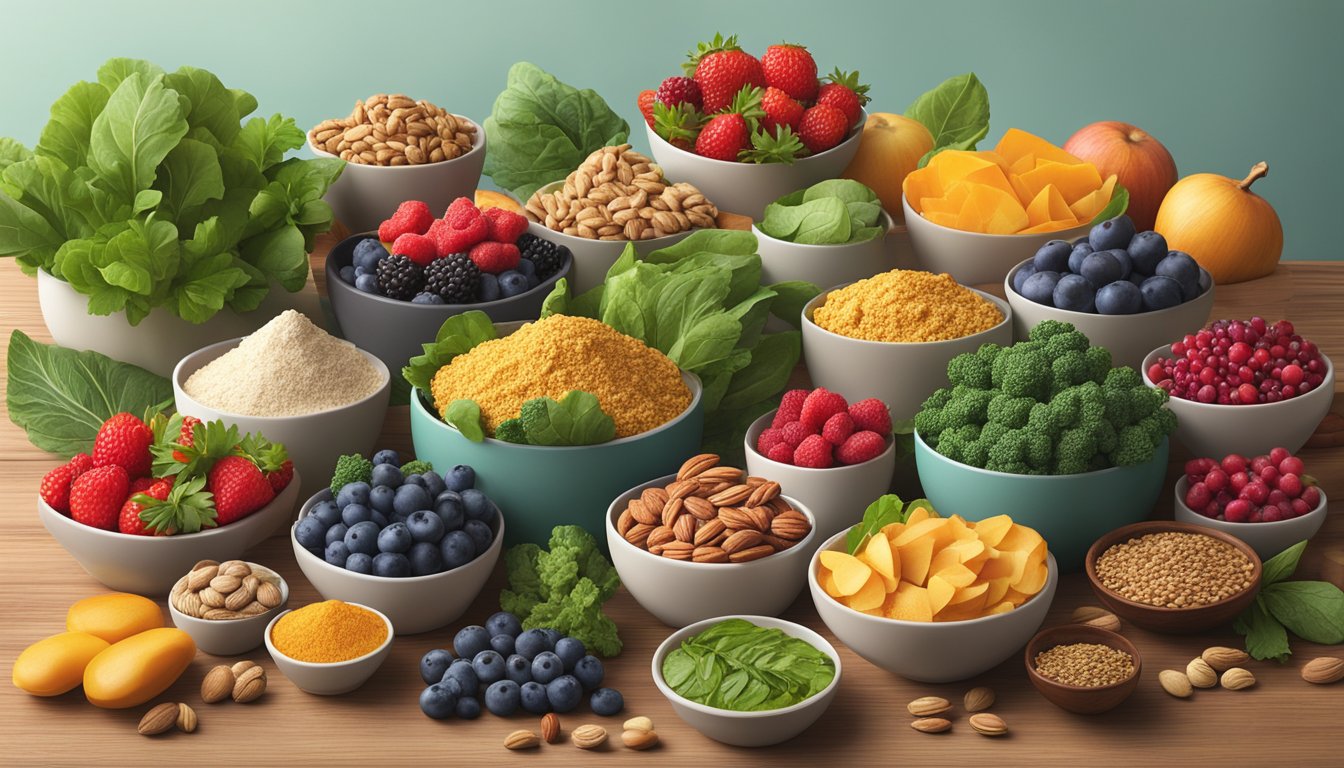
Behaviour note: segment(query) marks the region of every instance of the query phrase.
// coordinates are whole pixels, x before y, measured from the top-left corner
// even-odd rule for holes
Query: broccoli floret
[[[370,482],[373,466],[372,461],[358,454],[340,455],[333,470],[330,485],[330,490],[334,497],[344,485],[356,482]]]
[[[1046,320],[1039,323],[1029,331],[1028,340],[1035,342],[1046,342],[1058,335],[1076,331],[1075,327],[1070,323],[1054,320]]]
[[[965,447],[976,440],[979,436],[981,427],[975,424],[964,424],[959,426],[945,430],[940,436],[937,448],[938,453],[956,461],[961,461],[964,454]]]
[[[406,463],[400,467],[403,476],[407,476],[413,474],[423,474],[433,469],[432,464],[427,461],[417,459]]]
[[[1108,454],[1114,450],[1117,443],[1118,431],[1109,420],[1102,420],[1096,424],[1095,432],[1098,452]]]
[[[1103,347],[1092,346],[1084,353],[1088,363],[1088,379],[1097,383],[1101,384],[1112,369],[1112,357],[1110,351]]]
[[[1133,368],[1125,366],[1110,369],[1104,379],[1103,386],[1106,390],[1123,391],[1139,388],[1146,388],[1138,372]]]
[[[1003,423],[991,421],[987,423],[981,430],[977,441],[985,445],[986,450],[1014,428]]]
[[[1081,390],[1077,388],[1070,388],[1055,395],[1048,404],[1050,422],[1056,434],[1077,424],[1081,416],[1082,406]]]
[[[1085,353],[1077,350],[1070,350],[1065,352],[1051,361],[1051,385],[1050,390],[1052,394],[1057,394],[1070,387],[1089,381],[1089,368]]]
[[[989,448],[988,457],[986,468],[994,467],[1013,466],[1019,464],[1026,465],[1026,447],[1028,433],[1021,429],[1014,429],[1007,432]]]
[[[943,429],[951,429],[967,425],[983,425],[987,418],[988,405],[993,396],[992,391],[973,389],[961,384],[953,388],[951,400],[943,409]]]
[[[967,352],[956,356],[948,363],[947,374],[949,381],[954,385],[963,385],[978,389],[987,389],[991,388],[992,356],[984,357],[976,353]]]
[[[527,444],[526,431],[520,418],[511,418],[503,421],[496,427],[493,437],[502,441],[519,444]]]
[[[921,410],[916,415],[914,421],[915,429],[930,447],[936,447],[939,436],[946,427],[946,418],[943,410],[952,397],[951,390],[947,388],[940,388],[927,398],[921,406]]]
[[[1169,398],[1168,392],[1159,388],[1151,388],[1142,385],[1130,390],[1130,399],[1131,405],[1130,416],[1132,422],[1137,422],[1161,409]]]
[[[1027,397],[1015,397],[1002,393],[992,398],[987,409],[988,423],[998,423],[1010,428],[1019,428],[1026,425],[1031,411],[1036,402],[1032,399]]]
[[[964,464],[975,467],[984,468],[988,460],[990,443],[985,442],[981,438],[963,445],[960,462]]]
[[[1045,403],[1036,403],[1031,408],[1026,427],[1033,432],[1047,435],[1052,441],[1061,428],[1057,426],[1052,416],[1052,405]]]
[[[1054,441],[1050,435],[1029,429],[1024,430],[1026,434],[1025,446],[1027,463],[1035,472],[1044,473],[1050,469],[1054,452]]]
[[[1074,330],[1059,333],[1050,337],[1045,344],[1045,350],[1048,356],[1054,358],[1071,351],[1085,352],[1091,346],[1088,338],[1081,332]]]
[[[1113,389],[1107,386],[1103,388],[1103,399],[1105,406],[1105,417],[1107,422],[1115,428],[1122,428],[1135,421],[1133,414],[1133,405],[1136,399],[1131,391],[1127,389]]]
[[[1151,442],[1149,429],[1137,424],[1126,427],[1119,431],[1115,449],[1109,456],[1110,463],[1115,466],[1130,466],[1144,463],[1152,458],[1156,448]]]
[[[1021,343],[1003,350],[995,359],[992,369],[993,384],[1005,393],[1013,396],[1028,397],[1039,400],[1048,394],[1051,375],[1050,370],[1050,361],[1041,349]]]
[[[952,400],[952,392],[951,388],[944,387],[936,390],[922,403],[921,409],[939,409],[944,407]]]
[[[1053,470],[1053,474],[1076,474],[1088,471],[1091,462],[1097,451],[1095,431],[1085,426],[1080,426],[1067,429],[1062,432],[1057,443]]]

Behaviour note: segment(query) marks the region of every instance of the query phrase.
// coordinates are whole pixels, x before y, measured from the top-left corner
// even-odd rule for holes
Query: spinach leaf
[[[52,105],[49,120],[42,132],[35,150],[36,154],[60,160],[67,168],[79,168],[87,165],[93,123],[106,106],[110,95],[110,91],[99,84],[82,81],[76,83]]]
[[[918,502],[912,502],[908,507],[896,494],[886,494],[871,503],[865,510],[861,523],[851,528],[846,537],[846,546],[849,554],[854,554],[866,543],[868,539],[887,525],[898,522],[904,522],[911,511],[917,507]],[[918,500],[925,503],[918,506],[927,506],[927,501]]]
[[[1262,569],[1262,578],[1261,583],[1265,586],[1286,580],[1294,573],[1308,542],[1304,540],[1279,553],[1264,563]]]
[[[1234,622],[1234,630],[1245,637],[1247,651],[1254,659],[1261,660],[1272,659],[1281,662],[1285,661],[1291,653],[1285,629],[1267,610],[1262,599],[1258,597]]]
[[[473,399],[459,399],[451,402],[443,411],[443,420],[448,424],[458,429],[464,437],[473,442],[482,442],[485,436],[481,422],[482,418],[480,407]]]
[[[878,199],[876,194],[863,183],[850,179],[830,179],[819,182],[804,190],[800,203],[830,197],[836,198],[846,203],[873,203]],[[795,205],[798,203],[785,203],[789,205]]]
[[[1090,223],[1094,225],[1118,216],[1126,211],[1129,203],[1129,194],[1126,188],[1117,183],[1114,188],[1111,200],[1094,218]]]
[[[1328,645],[1344,644],[1344,592],[1332,584],[1321,581],[1294,581],[1270,584],[1262,589],[1260,596],[1267,610],[1287,629],[1307,641]]]
[[[607,442],[615,437],[616,431],[614,420],[602,410],[597,397],[587,392],[570,391],[558,402],[550,398],[535,398],[524,403],[519,413],[529,444],[547,446],[567,446],[588,445]]]
[[[684,641],[665,658],[662,668],[664,680],[681,696],[712,707],[736,711],[760,711],[783,708],[808,699],[827,687],[835,677],[834,661],[828,656],[803,640],[789,636],[777,629],[760,627],[742,619],[728,619]]]
[[[766,207],[763,218],[757,225],[758,229],[773,238],[804,244],[841,244],[865,241],[882,234],[883,230],[876,226],[881,213],[881,208],[873,191],[861,183],[846,179],[835,179],[824,181],[780,198]]]
[[[471,310],[448,318],[441,326],[433,342],[422,344],[423,353],[410,359],[408,363],[402,370],[403,377],[411,386],[419,389],[428,395],[432,378],[439,369],[450,362],[457,355],[466,353],[482,342],[497,338],[496,330],[488,315],[478,310]]]
[[[919,167],[924,167],[933,154],[946,149],[974,150],[979,141],[989,133],[990,108],[987,90],[973,72],[950,78],[921,96],[906,109],[905,116],[918,121],[928,128],[934,139],[934,148],[920,160]]]
[[[175,92],[165,86],[162,78],[148,79],[138,73],[132,73],[122,81],[112,93],[103,112],[94,120],[90,137],[89,165],[112,193],[120,199],[130,202],[138,192],[149,187],[155,177],[155,169],[185,135],[189,127],[183,114],[182,104]]]
[[[821,292],[820,288],[814,284],[803,281],[787,281],[768,286],[777,295],[771,307],[771,314],[791,325],[796,329],[801,329],[803,307]]]

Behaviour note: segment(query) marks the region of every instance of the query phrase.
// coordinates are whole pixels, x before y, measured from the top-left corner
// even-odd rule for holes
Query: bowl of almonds
[[[606,529],[611,558],[622,582],[639,604],[668,626],[680,627],[713,617],[734,614],[778,615],[790,606],[806,583],[806,563],[816,538],[814,513],[796,500],[780,494],[780,484],[762,477],[749,476],[740,468],[720,465],[717,454],[701,454],[686,460],[677,474],[665,476],[631,489],[614,500],[608,510]]]
[[[216,656],[234,656],[253,650],[263,643],[266,625],[288,603],[289,589],[287,582],[275,571],[255,563],[239,560],[224,561],[202,560],[175,584],[169,595],[170,614],[175,625],[190,635],[200,650]]]
[[[308,146],[317,157],[340,157],[348,163],[338,180],[330,186],[325,198],[332,207],[336,219],[355,232],[376,229],[381,221],[389,217],[404,199],[424,200],[432,210],[443,211],[456,197],[473,197],[484,165],[486,150],[486,134],[476,122],[422,99],[417,101],[403,94],[375,94],[358,102],[347,117],[324,120],[307,133]]]

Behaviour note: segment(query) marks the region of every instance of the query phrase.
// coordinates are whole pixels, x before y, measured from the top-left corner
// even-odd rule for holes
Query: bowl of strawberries
[[[716,36],[712,41],[700,44],[683,66],[687,75],[667,77],[656,90],[641,91],[638,100],[652,154],[668,175],[694,184],[722,209],[759,219],[768,204],[790,192],[840,175],[858,151],[864,121],[867,86],[859,84],[858,73],[835,72],[819,80],[816,61],[803,45],[771,45],[759,59],[740,48],[735,36]]]
[[[297,500],[300,482],[283,446],[256,434],[244,434],[220,421],[202,422],[178,415],[155,414],[148,423],[129,413],[118,413],[106,421],[98,431],[90,453],[80,453],[42,477],[38,502],[39,516],[45,528],[94,579],[115,590],[151,596],[167,595],[174,583],[198,561],[235,559],[273,534],[287,520]]]

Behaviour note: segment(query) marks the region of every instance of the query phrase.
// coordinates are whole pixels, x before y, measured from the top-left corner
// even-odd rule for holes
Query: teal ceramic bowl
[[[1165,439],[1152,458],[1144,464],[1071,475],[1045,476],[1018,475],[989,471],[961,464],[937,453],[915,434],[916,467],[925,495],[937,511],[944,516],[955,514],[973,522],[1005,513],[1016,522],[1034,528],[1043,536],[1063,571],[1080,571],[1089,547],[1099,537],[1117,528],[1147,519],[1162,490],[1168,461],[1169,442]]]
[[[640,434],[592,446],[552,447],[519,445],[489,438],[476,444],[437,417],[432,406],[417,389],[411,393],[411,429],[416,457],[443,468],[465,463],[476,469],[477,487],[495,501],[508,521],[504,543],[511,545],[527,541],[545,546],[555,525],[572,524],[582,525],[606,549],[605,516],[612,499],[651,478],[675,473],[685,459],[699,452],[704,423],[701,381],[693,374],[682,372],[682,377],[692,394],[691,404],[682,414],[658,428]]]

